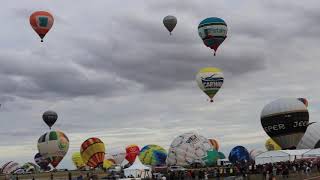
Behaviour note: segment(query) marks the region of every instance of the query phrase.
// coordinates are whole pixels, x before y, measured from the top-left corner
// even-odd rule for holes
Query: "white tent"
[[[296,159],[301,159],[304,153],[305,153],[311,150],[309,149],[303,149],[299,150],[287,150],[269,151],[265,152],[260,154],[256,156],[255,161],[256,165],[260,164],[273,163],[278,162],[289,161],[293,161]]]
[[[127,178],[128,177],[132,176],[136,178],[138,177],[145,178],[147,177],[152,178],[151,169],[151,168],[146,166],[142,164],[138,157],[139,156],[137,156],[133,164],[129,167],[125,169],[124,170],[124,174]]]

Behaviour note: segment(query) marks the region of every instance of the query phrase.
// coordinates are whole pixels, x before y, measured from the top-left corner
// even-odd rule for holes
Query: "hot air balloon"
[[[55,169],[57,166],[64,157],[67,152],[69,148],[69,140],[68,138],[63,132],[59,131],[51,131],[44,134],[39,138],[38,143],[38,148],[39,152],[44,158],[49,159],[50,159],[50,163]]]
[[[39,165],[42,170],[44,170],[48,169],[48,165],[50,164],[50,160],[49,158],[45,158],[39,153],[37,153],[34,158],[34,162],[35,161],[37,165]]]
[[[103,165],[103,163],[105,156],[105,146],[103,142],[98,138],[93,137],[88,139],[82,143],[80,152],[81,154],[82,159],[86,165],[90,166],[88,167],[96,168]]]
[[[167,158],[166,162],[168,166],[178,165],[181,166],[190,166],[190,165],[199,163],[203,165],[205,165],[204,159],[207,155],[207,151],[212,150],[213,150],[213,148],[208,139],[197,133],[193,132],[189,132],[181,135],[175,138],[171,144],[169,149]]]
[[[281,150],[281,147],[275,142],[270,138],[265,142],[265,148],[269,151],[277,150]]]
[[[58,118],[58,116],[56,112],[52,111],[47,111],[42,115],[43,121],[49,126],[50,130],[51,128],[54,124]]]
[[[72,161],[74,165],[75,165],[77,169],[80,169],[85,168],[85,164],[82,159],[81,156],[80,152],[74,152],[72,155]]]
[[[198,31],[199,35],[203,41],[206,46],[214,50],[214,55],[216,55],[216,52],[218,48],[223,42],[226,39],[227,35],[227,25],[223,19],[215,17],[209,17],[211,18],[207,18],[200,22],[200,23],[198,27]]]
[[[308,106],[308,102],[306,98],[296,98],[303,103],[307,108]]]
[[[32,27],[35,31],[40,37],[41,38],[41,42],[43,42],[43,39],[45,36],[49,31],[53,25],[54,21],[54,19],[52,15],[48,12],[44,11],[37,11],[33,13],[32,13],[29,19],[30,23]]]
[[[170,34],[171,36],[171,33],[175,27],[177,23],[177,18],[174,16],[169,15],[165,17],[164,16],[163,23],[165,27],[166,27]]]
[[[19,163],[12,161],[10,161],[6,163],[1,167],[1,172],[4,174],[10,174],[17,170],[19,167],[20,169],[20,167]]]
[[[219,152],[216,150],[215,149],[207,151],[207,156],[206,156],[203,158],[202,159],[205,163],[206,166],[211,166],[215,164],[216,164],[216,163],[219,158]]]
[[[210,100],[210,102],[213,102],[213,98],[215,95],[219,90],[222,87],[224,80],[223,74],[221,70],[217,68],[213,67],[207,67],[201,69],[196,76],[196,80],[200,89],[206,94],[209,96]]]
[[[26,163],[20,168],[24,169],[24,172],[31,173],[36,173],[40,171],[40,168],[36,165],[34,163],[28,162]]]
[[[280,145],[282,149],[295,149],[301,139],[306,131],[309,121],[309,114],[307,109],[305,105],[301,102],[295,98],[283,98],[274,101],[266,105],[263,109],[261,113],[261,123],[265,131],[276,143]]]
[[[124,161],[126,154],[126,152],[124,148],[116,148],[114,149],[110,149],[109,152],[110,154],[113,158],[115,162],[115,164],[119,165]]]
[[[297,146],[297,149],[313,149],[320,148],[320,124],[318,123],[310,123],[307,128],[306,132],[302,138]]]
[[[250,159],[254,161],[256,156],[262,153],[263,153],[263,151],[255,149],[254,149],[250,151],[249,156],[250,154]]]
[[[147,145],[142,148],[139,155],[139,158],[142,163],[146,165],[157,166],[161,166],[166,164],[166,160],[167,154],[166,150],[160,146],[151,144],[152,145]]]
[[[106,159],[103,161],[103,167],[104,169],[108,169],[114,165],[114,162]]]
[[[219,152],[218,151],[219,157],[219,159],[225,159],[227,157],[223,154],[225,153]]]
[[[140,149],[137,145],[133,144],[126,147],[126,155],[125,159],[128,160],[128,161],[131,165],[135,160],[137,155],[138,157],[140,150]]]
[[[231,151],[229,155],[229,157],[228,157],[230,162],[234,163],[241,162],[239,163],[249,161],[250,159],[249,153],[245,147],[241,146],[238,146],[234,147]]]
[[[210,143],[213,147],[214,149],[218,151],[220,146],[219,145],[218,141],[214,139],[208,139]]]

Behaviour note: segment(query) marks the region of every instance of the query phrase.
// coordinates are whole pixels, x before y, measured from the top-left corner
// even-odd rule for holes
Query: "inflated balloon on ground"
[[[166,164],[167,153],[165,149],[157,145],[153,145],[147,145],[142,148],[139,155],[139,158],[142,163],[146,165],[157,166],[161,166]]]
[[[81,146],[80,152],[83,162],[90,167],[95,168],[99,166],[103,166],[103,162],[105,157],[105,146],[103,142],[98,138],[94,137],[92,137],[83,142]]]

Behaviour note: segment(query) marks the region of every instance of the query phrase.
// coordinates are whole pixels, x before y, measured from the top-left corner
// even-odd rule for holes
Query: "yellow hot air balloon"
[[[270,138],[265,142],[265,147],[268,151],[277,150],[281,150],[281,147],[274,141]]]
[[[85,167],[85,164],[82,159],[81,156],[80,152],[74,152],[72,155],[72,160],[77,169],[80,169]]]
[[[105,157],[105,146],[103,142],[99,139],[94,137],[86,140],[86,141],[82,143],[80,152],[83,162],[90,167],[95,168],[102,165]]]
[[[103,161],[103,168],[108,169],[115,164],[110,160],[106,159]]]
[[[219,68],[213,67],[205,67],[207,68],[203,68],[197,73],[196,78],[196,80],[200,89],[206,94],[209,96],[211,102],[213,102],[213,98],[222,86],[224,81],[224,77],[222,72]]]

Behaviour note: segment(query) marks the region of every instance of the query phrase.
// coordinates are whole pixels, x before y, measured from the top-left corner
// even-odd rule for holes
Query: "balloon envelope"
[[[265,142],[265,148],[269,151],[277,150],[281,150],[281,147],[274,141],[270,138]]]
[[[199,163],[203,165],[205,165],[205,163],[203,159],[207,156],[207,151],[212,150],[213,150],[213,148],[208,139],[197,133],[193,132],[189,132],[181,135],[175,138],[171,144],[169,149],[167,158],[166,162],[168,166],[178,165],[179,166],[189,166],[195,163]]]
[[[320,148],[320,124],[318,123],[310,123],[307,128],[306,132],[297,146],[297,149],[313,149]]]
[[[303,136],[307,128],[309,121],[309,114],[307,109],[305,105],[301,102],[295,98],[281,98],[270,103],[266,105],[263,109],[261,113],[261,124],[265,131],[276,143],[280,145],[282,149],[295,149],[299,142]]]
[[[219,157],[219,159],[225,159],[227,157],[223,154],[225,153],[219,152],[218,151]]]
[[[242,146],[238,146],[234,147],[231,151],[229,155],[229,161],[233,163],[249,161],[250,159],[249,153],[246,148],[245,148]]]
[[[308,106],[308,102],[306,98],[298,98],[298,100],[302,102],[307,108]]]
[[[166,164],[167,153],[165,149],[160,146],[151,144],[153,145],[147,145],[142,148],[139,155],[139,158],[142,163],[146,165],[157,166],[162,166]]]
[[[219,90],[222,86],[224,81],[224,77],[222,72],[219,68],[213,67],[205,67],[207,68],[203,68],[197,73],[196,78],[196,80],[200,89],[206,94],[208,95],[212,103],[212,100],[215,95]]]
[[[72,161],[74,165],[75,165],[77,169],[80,169],[85,167],[85,164],[82,159],[81,156],[80,152],[74,152],[72,155]]]
[[[111,149],[109,152],[110,154],[113,158],[115,162],[115,164],[119,165],[124,161],[126,154],[126,152],[124,148],[118,148],[114,149]]]
[[[59,131],[51,131],[44,134],[39,138],[38,143],[38,148],[39,152],[44,158],[49,159],[50,159],[50,163],[55,169],[62,159],[63,159],[69,148],[69,140],[68,138],[63,132]]]
[[[140,149],[137,145],[133,144],[126,147],[126,157],[125,157],[131,165],[135,160],[138,155],[139,155]]]
[[[54,19],[52,15],[48,12],[44,11],[37,11],[33,13],[32,13],[29,19],[30,23],[30,24],[35,31],[39,36],[41,39],[42,42],[45,36],[49,31],[53,25],[54,21]]]
[[[49,127],[50,128],[52,127],[58,118],[58,116],[56,112],[52,111],[46,111],[45,113],[44,111],[43,117],[42,115],[43,120]]]
[[[204,163],[205,161],[206,166],[211,166],[215,164],[216,164],[216,163],[219,158],[219,152],[216,150],[215,149],[207,151],[207,156],[203,158]]]
[[[250,151],[249,156],[250,154],[250,159],[254,161],[256,156],[262,153],[263,153],[263,151],[255,149],[254,149]]]
[[[103,165],[103,163],[105,156],[105,146],[103,142],[98,138],[93,137],[88,139],[82,143],[80,152],[81,154],[82,159],[86,165],[87,165],[90,167],[95,168]]]
[[[200,23],[198,27],[198,33],[201,38],[206,46],[212,49],[216,52],[218,48],[223,42],[226,39],[227,35],[227,25],[223,19],[215,17],[209,17],[211,18],[207,18],[200,22]]]
[[[6,163],[1,167],[1,172],[4,174],[10,174],[12,173],[19,168],[20,168],[20,167],[19,163],[12,161],[10,161]]]
[[[164,16],[163,23],[164,25],[170,33],[171,35],[171,33],[175,27],[177,23],[177,18],[174,16],[169,15],[165,17]]]
[[[213,147],[214,149],[218,151],[220,146],[219,145],[218,141],[214,139],[208,139],[210,143]]]

